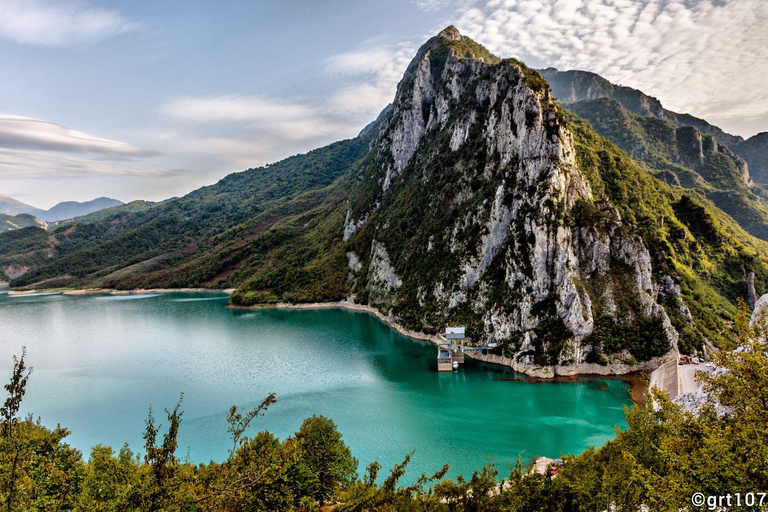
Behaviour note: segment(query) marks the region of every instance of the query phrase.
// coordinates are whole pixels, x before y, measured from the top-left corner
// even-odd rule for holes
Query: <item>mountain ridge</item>
[[[474,345],[497,343],[490,356],[518,370],[541,376],[583,373],[622,373],[654,366],[677,350],[701,354],[714,344],[728,344],[721,332],[735,318],[737,298],[745,296],[748,281],[759,296],[768,285],[768,244],[753,237],[697,190],[687,190],[659,181],[647,166],[637,164],[612,142],[596,134],[589,123],[558,105],[544,76],[514,59],[500,59],[450,26],[421,47],[403,75],[391,108],[359,137],[340,142],[257,169],[243,171],[163,205],[139,211],[117,212],[110,218],[55,228],[50,234],[33,227],[0,235],[0,270],[14,287],[180,288],[185,287],[237,288],[231,298],[233,305],[349,301],[374,307],[393,322],[409,330],[433,334],[449,323],[465,324]]]
[[[728,146],[734,145],[744,141],[743,137],[730,134],[702,119],[686,113],[682,114],[664,108],[658,99],[634,88],[614,84],[596,73],[580,70],[572,70],[562,71],[551,67],[540,70],[552,88],[554,94],[559,100],[568,102],[605,97],[616,99],[627,109],[640,115],[655,117],[663,121],[670,122],[678,126],[692,126],[709,135],[713,136],[720,142]]]
[[[60,202],[47,210],[40,209],[4,195],[0,194],[0,213],[7,215],[14,216],[20,214],[29,214],[44,222],[55,222],[91,214],[100,210],[112,207],[124,205],[122,201],[106,197],[101,197],[88,201],[83,202],[71,201]]]
[[[78,217],[99,211],[100,210],[112,207],[124,205],[122,201],[102,196],[92,200],[82,202],[74,201],[70,201],[60,202],[48,210],[40,213],[38,217],[42,220],[49,222],[53,222]]]
[[[0,193],[0,213],[7,215],[14,216],[20,214],[34,214],[44,211],[37,208]]]

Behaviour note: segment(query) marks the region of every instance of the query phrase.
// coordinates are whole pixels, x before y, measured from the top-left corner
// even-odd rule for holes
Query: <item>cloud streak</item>
[[[161,107],[161,112],[174,123],[173,137],[165,142],[175,151],[198,154],[237,166],[253,166],[276,160],[297,152],[306,151],[325,143],[354,136],[380,112],[394,97],[397,85],[415,50],[412,46],[400,44],[370,47],[333,56],[323,62],[324,75],[339,84],[334,91],[322,97],[287,98],[259,95],[241,96],[229,95],[207,96],[191,96],[171,98]]]
[[[190,172],[183,169],[174,169],[168,170],[151,167],[136,162],[122,161],[103,161],[95,159],[80,158],[76,156],[38,151],[29,151],[0,148],[0,178],[5,180],[24,179],[40,179],[44,180],[86,178],[142,177],[159,178],[176,176]]]
[[[139,158],[158,156],[160,153],[117,141],[95,137],[85,133],[69,129],[60,125],[46,121],[20,116],[0,115],[0,148],[5,148],[63,152],[68,153],[92,153],[121,159],[138,157]]]
[[[660,98],[668,108],[705,117],[732,118],[756,117],[768,112],[768,91],[763,82],[768,69],[768,3],[761,0],[703,0],[697,2],[674,0],[488,0],[474,3],[457,14],[459,29],[502,56],[513,56],[537,65],[549,65],[562,69],[581,69],[596,72],[614,82],[635,87]]]
[[[77,178],[93,176],[107,177],[112,176],[158,176],[177,173],[176,171],[165,171],[144,166],[138,161],[162,155],[161,153],[118,141],[97,137],[47,121],[20,116],[0,115],[0,177],[7,179],[42,178]]]
[[[128,19],[116,11],[90,6],[83,2],[66,1],[62,2],[55,2],[43,0],[0,0],[0,37],[23,45],[43,47],[64,47],[96,42],[120,34],[135,30],[142,25]]]

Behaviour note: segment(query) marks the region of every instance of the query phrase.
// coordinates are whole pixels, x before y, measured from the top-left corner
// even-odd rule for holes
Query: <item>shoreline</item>
[[[604,378],[625,380],[630,386],[630,397],[633,402],[644,405],[644,392],[649,386],[651,374],[669,359],[668,354],[633,367],[622,365],[601,366],[593,364],[576,365],[565,367],[537,367],[522,364],[505,357],[492,354],[484,355],[480,352],[468,352],[464,355],[476,361],[508,368],[524,376],[507,378],[501,380],[524,380],[528,383],[545,382],[574,382],[578,379],[593,379]],[[252,310],[269,309],[302,310],[339,309],[350,311],[369,313],[403,336],[437,345],[446,341],[436,335],[410,330],[398,324],[393,316],[386,316],[377,309],[371,306],[344,301],[314,303],[280,303],[243,306],[228,304],[225,308],[236,310]],[[225,293],[231,295],[236,289],[188,288],[155,288],[124,290],[105,288],[79,289],[54,288],[52,289],[10,290],[7,294],[11,296],[21,296],[34,294],[59,292],[63,295],[77,296],[101,294],[114,295],[130,295],[156,293]]]
[[[629,395],[633,402],[644,405],[644,393],[648,386],[650,374],[656,367],[653,360],[638,366],[649,366],[618,373],[606,373],[598,371],[589,371],[581,373],[554,374],[546,372],[542,372],[537,368],[519,364],[508,364],[509,358],[498,356],[491,358],[484,356],[479,352],[468,352],[464,355],[476,361],[506,367],[527,377],[515,377],[501,380],[525,380],[529,383],[542,382],[574,382],[578,379],[595,379],[604,378],[624,380],[630,385]],[[370,313],[402,335],[418,340],[428,341],[436,345],[444,341],[436,335],[432,335],[421,332],[408,330],[400,325],[392,318],[386,316],[378,310],[370,306],[343,301],[323,303],[303,303],[297,304],[281,303],[247,306],[228,305],[227,309],[246,310],[273,309],[294,310],[340,309],[351,311]],[[599,365],[587,365],[590,367]],[[598,367],[604,369],[609,367]]]
[[[648,387],[649,381],[649,373],[645,371],[639,371],[628,374],[614,375],[584,374],[565,376],[558,376],[550,378],[528,377],[506,377],[498,380],[519,381],[531,384],[548,382],[553,383],[563,383],[588,382],[601,379],[622,380],[628,383],[630,387],[629,392],[631,398],[633,402],[641,406],[645,406],[645,391]]]
[[[60,293],[64,295],[76,296],[96,294],[119,295],[127,295],[157,293],[198,293],[202,292],[217,293],[225,293],[231,295],[235,289],[183,288],[160,288],[121,290],[105,288],[79,289],[57,288],[51,289],[12,290],[7,293],[11,296],[20,296],[44,293]]]

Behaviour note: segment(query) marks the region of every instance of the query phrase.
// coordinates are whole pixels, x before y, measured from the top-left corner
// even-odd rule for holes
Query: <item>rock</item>
[[[746,283],[747,304],[748,304],[750,308],[754,309],[757,301],[755,286],[755,272],[749,272],[747,276]]]
[[[407,68],[390,112],[379,127],[371,156],[358,172],[359,188],[350,196],[343,238],[349,241],[364,223],[374,223],[366,232],[374,233],[367,276],[360,276],[356,289],[369,289],[371,304],[428,326],[440,325],[453,315],[477,318],[474,344],[504,343],[506,353],[483,356],[532,375],[549,376],[579,373],[626,373],[658,362],[626,363],[631,357],[621,351],[607,355],[607,365],[585,363],[593,347],[588,344],[598,314],[607,315],[616,322],[631,322],[647,318],[659,323],[673,351],[679,336],[657,298],[661,289],[679,298],[679,285],[673,281],[654,283],[651,256],[638,233],[622,222],[619,213],[607,200],[595,205],[588,181],[578,169],[572,135],[559,121],[557,107],[547,87],[537,88],[534,73],[511,60],[490,65],[479,47],[451,27],[423,45]],[[403,227],[402,205],[415,201],[421,206],[420,217]],[[462,160],[452,183],[444,180],[452,158]],[[599,220],[579,221],[577,209],[595,209]],[[451,221],[439,232],[420,230],[420,224],[441,225],[448,217]],[[419,279],[440,269],[438,281]],[[699,138],[696,153],[710,149]],[[454,267],[440,268],[449,259]],[[627,311],[627,302],[637,306]]]
[[[751,317],[750,322],[751,326],[758,322],[763,321],[768,322],[768,293],[760,297],[755,303]]]
[[[684,411],[692,414],[697,417],[704,405],[711,402],[714,407],[718,417],[722,418],[731,412],[730,408],[722,405],[719,401],[713,398],[710,393],[702,390],[698,390],[693,393],[682,393],[673,399],[673,402],[681,407]]]

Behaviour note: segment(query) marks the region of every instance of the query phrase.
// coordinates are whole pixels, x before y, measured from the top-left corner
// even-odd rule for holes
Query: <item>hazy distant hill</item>
[[[43,210],[4,195],[0,194],[0,214],[10,218],[2,218],[2,231],[32,226],[46,227],[46,223],[52,223],[84,216],[107,209],[125,205],[125,203],[115,199],[104,197],[85,202],[68,201],[59,203],[48,210]],[[140,201],[135,203],[131,210],[148,208],[151,203]],[[12,220],[13,216],[20,214],[33,216],[34,221],[27,218]],[[103,216],[97,220],[103,220]]]
[[[0,194],[0,214],[10,215],[12,216],[20,214],[29,214],[36,215],[44,211],[7,196]]]
[[[105,197],[101,197],[90,201],[84,202],[69,201],[59,203],[50,209],[39,213],[36,216],[41,219],[50,222],[82,216],[108,208],[123,205],[124,203],[115,199]]]

